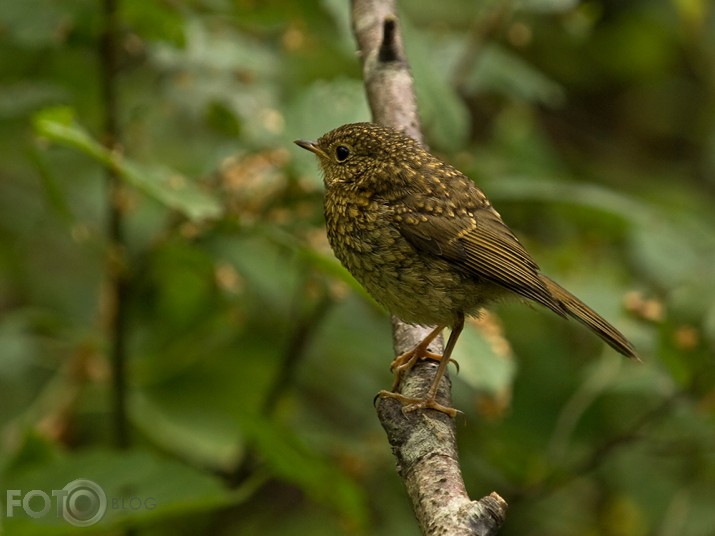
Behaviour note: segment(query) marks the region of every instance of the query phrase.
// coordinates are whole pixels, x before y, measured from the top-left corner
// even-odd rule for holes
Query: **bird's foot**
[[[400,382],[403,375],[412,369],[419,360],[430,359],[439,362],[441,362],[443,356],[429,351],[421,344],[411,350],[400,355],[393,360],[390,367],[394,377],[393,382],[392,391],[396,390]],[[450,363],[453,363],[459,372],[459,364],[455,359],[449,359]]]
[[[394,359],[390,365],[390,369],[393,373],[394,377],[393,388],[393,392],[399,384],[402,375],[412,369],[418,360],[431,359],[437,361],[441,361],[443,355],[430,352],[421,343],[411,350],[402,354]]]
[[[399,393],[383,390],[382,390],[376,395],[380,398],[392,398],[400,401],[403,405],[402,410],[403,414],[420,409],[432,409],[444,413],[450,417],[455,418],[457,414],[462,412],[454,408],[443,405],[437,402],[435,397],[417,398],[408,397]]]

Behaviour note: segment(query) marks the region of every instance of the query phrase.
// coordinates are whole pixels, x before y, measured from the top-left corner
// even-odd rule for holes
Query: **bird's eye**
[[[336,147],[335,152],[336,157],[339,162],[342,162],[346,160],[350,154],[350,150],[346,146],[340,145]]]

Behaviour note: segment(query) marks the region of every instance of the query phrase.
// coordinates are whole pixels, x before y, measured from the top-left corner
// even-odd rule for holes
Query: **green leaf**
[[[225,470],[235,465],[244,447],[244,441],[234,419],[222,411],[221,402],[211,398],[211,389],[207,388],[202,389],[203,385],[191,385],[187,387],[176,380],[170,385],[184,387],[182,400],[188,400],[187,404],[181,405],[169,396],[161,393],[140,392],[133,398],[134,424],[157,445],[198,465]],[[201,371],[197,371],[194,377],[198,377]],[[202,376],[203,383],[208,383]]]
[[[583,206],[592,208],[621,217],[625,221],[631,224],[647,225],[651,223],[655,214],[646,204],[629,196],[595,184],[580,183],[552,180],[538,180],[526,177],[509,176],[500,178],[489,184],[488,194],[491,200],[534,201],[549,202]]]
[[[313,499],[328,505],[359,526],[365,526],[367,519],[365,497],[359,486],[331,463],[303,445],[292,432],[264,419],[242,419],[242,429],[254,442],[257,449],[265,462],[276,475],[296,485]]]
[[[459,372],[457,377],[465,382],[474,389],[498,396],[510,392],[516,370],[516,365],[507,342],[499,335],[494,336],[488,335],[486,331],[470,320],[466,324],[452,355],[453,359],[459,363]]]
[[[55,142],[62,143],[78,150],[98,160],[109,167],[115,165],[109,151],[91,137],[81,126],[76,123],[74,110],[66,106],[59,106],[44,109],[35,114],[33,118],[33,125],[37,134]]]
[[[55,107],[42,110],[33,116],[33,124],[37,134],[50,140],[73,148],[91,157],[107,167],[115,170],[124,180],[155,200],[195,221],[219,216],[222,209],[218,201],[182,175],[165,168],[149,168],[134,162],[117,152],[110,151],[96,140],[80,125],[76,121],[74,111],[68,107]]]
[[[564,102],[564,92],[561,86],[542,72],[505,48],[492,44],[484,49],[482,56],[466,80],[467,90],[473,93],[483,93],[494,92],[511,96],[520,100],[544,104],[550,106],[558,106]]]
[[[190,219],[196,221],[220,216],[222,209],[220,204],[216,199],[200,189],[188,179],[172,170],[162,167],[155,167],[151,168],[125,160],[119,163],[121,175],[131,184],[149,196],[169,207],[182,213]]]
[[[93,502],[84,505],[88,513],[91,506],[96,512],[102,509],[106,512],[94,526],[105,531],[128,525],[136,526],[162,519],[180,517],[192,513],[211,511],[243,500],[243,489],[232,493],[226,490],[220,480],[172,460],[163,459],[139,449],[121,452],[101,449],[92,449],[36,465],[27,470],[3,477],[3,487],[9,490],[19,490],[20,497],[31,490],[40,490],[50,497],[50,510],[36,519],[26,515],[21,506],[14,506],[12,513],[5,521],[7,533],[19,536],[64,534],[75,533],[78,529],[58,512],[52,490],[74,489],[67,486],[79,479],[87,480],[99,486],[100,491],[94,486],[84,487],[85,493],[100,498],[104,493],[107,503]],[[38,498],[36,503],[30,503],[35,511],[39,511],[42,504]]]
[[[444,40],[427,34],[423,35],[404,18],[401,23],[404,34],[408,57],[414,77],[419,111],[425,130],[435,145],[441,148],[455,150],[463,147],[469,133],[468,117],[469,113],[464,102],[452,85],[452,73],[457,54],[454,40]]]
[[[185,41],[184,28],[185,22],[178,5],[155,2],[147,2],[140,0],[126,0],[121,4],[122,10],[122,15],[126,22],[127,27],[132,28],[135,32],[143,37],[153,41],[168,42],[181,47]]]

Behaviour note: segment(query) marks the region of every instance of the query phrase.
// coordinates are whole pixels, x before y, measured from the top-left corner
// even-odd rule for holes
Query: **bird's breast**
[[[477,283],[451,270],[444,259],[419,254],[411,243],[407,241],[396,226],[395,207],[377,196],[335,195],[328,191],[325,198],[325,213],[328,238],[336,257],[367,290],[371,295],[389,311],[406,321],[418,324],[451,324],[458,311],[471,312],[478,304]]]

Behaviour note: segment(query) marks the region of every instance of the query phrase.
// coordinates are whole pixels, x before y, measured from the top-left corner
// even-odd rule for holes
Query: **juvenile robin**
[[[570,316],[585,325],[621,354],[639,360],[634,347],[618,330],[576,297],[540,272],[538,266],[504,222],[480,189],[465,175],[428,152],[415,140],[394,129],[371,123],[356,123],[342,126],[325,134],[316,141],[295,140],[295,144],[317,155],[323,173],[325,189],[324,208],[328,239],[337,258],[380,304],[404,322],[437,327],[413,349],[397,357],[392,364],[395,380],[392,391],[381,391],[379,396],[396,398],[403,402],[405,411],[430,408],[455,416],[456,410],[436,402],[437,389],[464,324],[465,316],[478,315],[481,308],[506,295],[514,294],[538,303],[563,317]],[[440,361],[434,381],[424,399],[415,399],[394,392],[402,375],[419,360],[427,358]],[[429,345],[447,325],[452,328],[442,356],[428,352]]]

